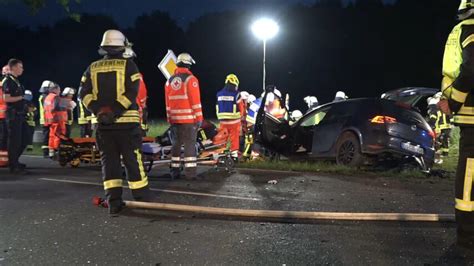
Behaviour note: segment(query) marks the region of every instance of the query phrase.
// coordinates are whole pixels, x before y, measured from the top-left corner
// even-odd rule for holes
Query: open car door
[[[421,114],[426,114],[427,110],[427,98],[431,97],[441,90],[435,88],[417,87],[405,87],[407,88],[402,88],[390,91],[382,94],[381,98],[391,100],[398,102],[404,103],[418,110]]]
[[[272,91],[266,91],[263,97],[262,102],[257,115],[254,131],[255,135],[255,141],[259,144],[270,151],[278,153],[284,155],[288,155],[291,151],[292,144],[291,135],[291,129],[288,120],[284,118],[278,118],[269,113],[265,109],[265,105],[268,94]],[[283,102],[283,100],[276,96],[276,98]],[[287,109],[283,103],[281,107]]]

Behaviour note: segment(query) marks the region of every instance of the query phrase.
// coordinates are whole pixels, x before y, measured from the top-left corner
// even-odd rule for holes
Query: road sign
[[[172,50],[168,50],[167,54],[165,56],[159,64],[158,67],[165,77],[167,79],[168,79],[174,74],[176,67],[177,69],[176,61],[177,63],[177,58],[173,51]]]

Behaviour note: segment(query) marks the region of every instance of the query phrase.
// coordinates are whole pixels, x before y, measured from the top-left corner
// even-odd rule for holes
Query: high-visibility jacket
[[[472,74],[474,67],[474,59],[463,56],[466,52],[471,55],[474,53],[474,19],[467,19],[455,26],[448,38],[445,48],[443,63],[443,74],[442,91],[444,96],[448,98],[451,111],[454,113],[453,120],[454,124],[459,125],[474,125],[474,95],[470,92],[474,86],[474,80]]]
[[[26,121],[28,125],[28,126],[33,127],[37,126],[36,125],[35,118],[35,111],[28,111],[26,114]]]
[[[120,55],[107,55],[102,59],[92,63],[85,72],[81,80],[81,88],[79,91],[79,96],[86,108],[96,115],[104,108],[110,108],[116,118],[113,124],[107,125],[99,124],[99,128],[117,130],[127,130],[139,123],[140,119],[136,99],[137,98],[140,76],[138,68],[133,60],[124,58]],[[92,118],[90,123],[94,123],[94,118]]]
[[[166,82],[165,89],[165,96],[167,116],[168,122],[172,124],[192,124],[197,123],[203,120],[202,106],[201,106],[199,82],[189,69],[179,67],[175,70],[175,74]]]
[[[6,117],[7,104],[6,103],[4,100],[3,91],[1,84],[0,85],[0,119],[5,119]]]
[[[217,92],[217,99],[216,110],[217,118],[220,120],[235,120],[241,118],[241,111],[239,107],[239,103],[241,102],[239,92],[234,90],[229,90],[225,88]]]
[[[41,94],[39,97],[38,101],[39,111],[39,121],[40,125],[44,126],[45,124],[44,104],[44,101],[47,95],[48,94]]]
[[[260,99],[257,99],[253,102],[251,104],[247,113],[246,121],[249,123],[254,124],[256,123],[256,119],[257,117],[258,111],[260,108],[262,102],[262,98],[258,98]]]
[[[54,123],[56,123],[67,122],[68,118],[67,109],[61,106],[61,100],[60,98],[57,94],[53,93],[49,93],[44,102],[45,121],[45,125],[48,126]]]

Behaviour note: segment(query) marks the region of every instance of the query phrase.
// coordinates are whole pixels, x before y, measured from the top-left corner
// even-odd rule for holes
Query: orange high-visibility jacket
[[[143,79],[143,75],[141,73],[140,75],[139,88],[136,103],[137,101],[138,107],[142,109],[146,106],[147,96],[147,88],[145,83]]]
[[[178,67],[176,70],[174,75],[166,82],[165,89],[165,96],[167,115],[167,119],[170,124],[194,124],[203,121],[203,116],[200,95],[199,81],[192,73],[189,69]]]
[[[7,104],[6,103],[4,100],[3,89],[0,83],[0,119],[5,119],[6,117]]]
[[[60,97],[57,94],[53,93],[49,93],[45,99],[44,102],[44,107],[45,125],[47,126],[53,124],[51,123],[56,123],[67,122],[68,118],[68,116],[67,109],[60,106],[61,105],[60,101],[61,101]]]

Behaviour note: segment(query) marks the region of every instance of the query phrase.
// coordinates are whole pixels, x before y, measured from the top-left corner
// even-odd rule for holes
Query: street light
[[[251,27],[251,29],[254,35],[258,38],[263,41],[263,89],[265,92],[266,70],[266,41],[271,38],[275,37],[279,30],[279,26],[278,25],[274,20],[266,18],[261,18],[253,23]]]

